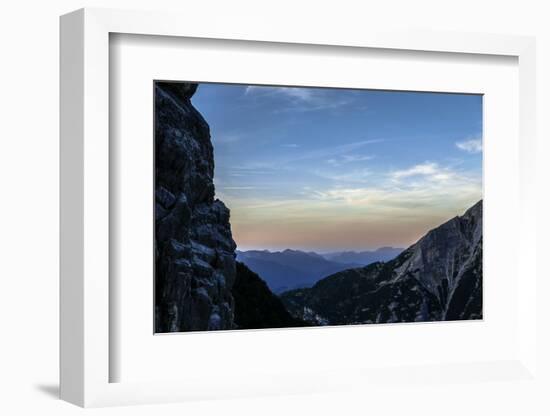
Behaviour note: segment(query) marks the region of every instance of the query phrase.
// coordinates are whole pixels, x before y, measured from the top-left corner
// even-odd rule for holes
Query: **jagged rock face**
[[[229,211],[222,202],[214,198],[214,186],[213,182],[214,166],[213,148],[210,138],[209,126],[190,101],[197,88],[198,84],[155,82],[155,248],[156,252],[155,289],[155,332],[172,332],[198,330],[232,329],[234,325],[234,302],[231,291],[235,278],[235,243],[232,238],[229,220]]]
[[[361,268],[352,269],[337,273],[320,281],[310,289],[303,289],[283,293],[281,297],[287,308],[295,316],[316,325],[326,325],[474,319],[482,319],[482,201],[470,208],[462,217],[456,217],[426,234],[423,238],[391,261],[384,263],[380,262]]]
[[[439,227],[431,231],[412,247],[412,253],[408,261],[396,270],[397,275],[396,279],[410,275],[419,281],[424,288],[437,298],[438,302],[441,306],[442,319],[460,319],[481,318],[482,247],[482,201],[479,201],[461,217],[455,217]]]

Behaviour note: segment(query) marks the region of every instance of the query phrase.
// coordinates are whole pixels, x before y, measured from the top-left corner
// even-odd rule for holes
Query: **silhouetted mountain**
[[[391,260],[401,253],[404,249],[402,248],[382,247],[376,250],[356,252],[357,251],[347,251],[321,254],[324,258],[330,261],[342,263],[366,265],[376,262],[381,261],[383,262]]]
[[[296,317],[316,325],[326,325],[476,319],[482,319],[482,200],[472,207],[461,217],[456,217],[429,232],[416,243],[389,262],[379,262],[363,267],[342,271],[319,281],[311,288],[294,290],[281,294],[281,298],[289,311]]]
[[[280,252],[272,252],[265,250],[237,251],[237,260],[243,262],[252,270],[260,275],[266,282],[270,288],[275,293],[280,293],[286,290],[303,287],[308,287],[312,285],[320,279],[326,276],[350,267],[355,267],[360,264],[353,265],[334,262],[327,260],[317,253],[288,249]]]
[[[243,263],[237,261],[236,266],[236,279],[232,288],[232,292],[235,303],[234,306],[234,322],[237,329],[252,329],[307,326],[306,322],[293,317],[286,309],[280,299],[271,292],[266,284],[257,274],[253,272]]]

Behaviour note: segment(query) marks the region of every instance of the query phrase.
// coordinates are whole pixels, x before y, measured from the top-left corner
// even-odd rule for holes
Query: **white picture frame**
[[[195,398],[251,396],[265,394],[319,392],[337,390],[352,384],[359,386],[403,376],[410,372],[388,368],[370,369],[368,373],[348,369],[334,370],[321,382],[316,374],[297,375],[286,372],[261,380],[239,380],[223,391],[212,387],[210,380],[193,377],[183,381],[111,382],[110,363],[116,358],[110,348],[110,309],[109,210],[110,169],[109,142],[109,36],[113,33],[260,42],[278,42],[283,44],[322,45],[460,54],[504,55],[517,58],[519,69],[519,162],[518,239],[517,244],[518,270],[522,270],[522,280],[517,295],[519,328],[517,354],[499,362],[420,364],[414,374],[421,380],[432,380],[443,371],[445,378],[480,383],[480,379],[471,374],[483,373],[509,380],[537,382],[536,291],[537,272],[535,265],[536,202],[534,185],[535,171],[535,42],[533,38],[501,35],[454,33],[407,32],[352,29],[339,33],[284,31],[276,24],[236,29],[222,18],[209,26],[174,14],[100,9],[83,9],[61,17],[61,361],[61,398],[84,407],[191,400]]]

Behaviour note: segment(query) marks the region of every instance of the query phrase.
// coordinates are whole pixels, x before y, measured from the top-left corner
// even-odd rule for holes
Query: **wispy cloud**
[[[291,112],[289,111],[300,112],[305,112],[335,109],[350,104],[352,100],[341,98],[337,99],[327,94],[326,90],[316,88],[298,87],[282,87],[260,86],[247,86],[244,93],[246,95],[255,95],[279,97],[288,100],[289,104],[276,110],[275,113]]]
[[[481,185],[480,178],[473,174],[463,173],[447,170],[443,173],[439,173],[437,169],[428,168],[432,174],[424,174],[412,181],[402,182],[375,183],[374,186],[365,186],[361,187],[349,186],[328,188],[324,190],[317,190],[311,193],[312,198],[320,199],[324,201],[343,202],[347,205],[362,207],[371,213],[376,212],[382,215],[390,217],[395,211],[404,211],[417,208],[432,210],[439,206],[445,206],[454,209],[458,207],[465,207],[469,204],[475,202],[481,198]],[[418,215],[423,214],[419,210]]]
[[[374,156],[370,155],[343,155],[342,157],[345,162],[357,162],[370,160],[374,158]]]
[[[404,184],[382,184],[374,182],[372,186],[364,185],[331,186],[327,183],[327,187],[307,186],[301,188],[301,194],[293,198],[266,198],[257,194],[250,194],[226,201],[232,212],[232,229],[238,243],[258,246],[258,241],[262,242],[261,247],[277,242],[287,246],[293,242],[309,247],[326,242],[335,245],[361,247],[398,243],[405,246],[414,242],[428,230],[459,214],[481,198],[481,179],[466,175],[457,175],[450,184],[424,179],[423,187]]]
[[[415,241],[429,229],[462,212],[482,197],[481,179],[477,171],[462,170],[454,165],[443,165],[433,162],[425,162],[395,171],[379,171],[366,169],[354,169],[350,170],[336,169],[332,172],[319,172],[320,180],[302,182],[297,190],[280,194],[264,190],[260,192],[253,190],[227,190],[223,200],[232,211],[232,229],[239,244],[257,246],[260,240],[262,247],[277,243],[288,245],[292,243],[313,247],[320,242],[326,241],[333,245],[352,245],[358,247],[399,243],[405,246]]]
[[[360,155],[348,154],[344,154],[337,158],[331,158],[327,160],[327,163],[335,167],[338,167],[345,164],[358,162],[362,162],[371,160],[375,157],[371,155]]]
[[[415,165],[407,169],[390,172],[389,176],[392,182],[401,186],[407,186],[411,188],[424,188],[429,187],[430,183],[435,183],[447,186],[459,186],[460,179],[465,176],[454,170],[451,166],[443,167],[436,163],[430,162],[427,162]]]
[[[238,177],[243,176],[268,175],[273,174],[277,172],[277,167],[271,162],[251,162],[247,163],[244,163],[240,165],[228,166],[227,168],[230,176],[234,176]]]
[[[372,172],[368,169],[357,169],[359,170],[354,170],[343,173],[338,173],[318,171],[314,173],[320,177],[334,182],[350,184],[363,184],[369,181],[372,177]]]
[[[231,167],[231,169],[237,173],[250,172],[264,172],[269,171],[272,173],[277,173],[277,171],[297,162],[302,162],[308,160],[318,160],[323,161],[332,159],[336,160],[342,157],[342,160],[351,160],[349,155],[355,151],[371,144],[382,142],[384,139],[373,139],[369,140],[361,140],[349,143],[339,145],[323,147],[309,150],[304,148],[299,152],[295,152],[294,154],[284,155],[266,161],[256,162],[245,165]],[[299,145],[294,146],[288,146],[292,148],[300,146]]]
[[[363,140],[334,146],[330,146],[318,149],[312,150],[296,157],[291,160],[293,161],[297,161],[309,159],[324,159],[329,158],[334,159],[338,156],[346,155],[356,150],[368,145],[382,142],[384,139],[373,139],[369,140]]]
[[[292,148],[296,148],[301,147],[297,144],[295,143],[292,143],[288,144],[282,144],[281,147]]]
[[[260,86],[247,86],[245,90],[245,95],[257,94],[268,95],[280,95],[285,96],[289,98],[308,102],[314,100],[315,100],[314,93],[314,89],[291,87],[282,87]]]
[[[305,88],[278,87],[274,89],[278,92],[277,93],[285,95],[291,98],[296,99],[307,102],[315,101],[315,97],[314,90]]]
[[[398,180],[415,176],[423,176],[434,175],[438,173],[439,169],[438,164],[430,162],[426,162],[424,163],[415,165],[407,169],[391,172],[391,176],[393,180]]]
[[[455,143],[456,147],[460,149],[469,153],[480,153],[482,150],[482,142],[481,138],[473,138],[475,139],[470,139],[463,141],[457,142]]]

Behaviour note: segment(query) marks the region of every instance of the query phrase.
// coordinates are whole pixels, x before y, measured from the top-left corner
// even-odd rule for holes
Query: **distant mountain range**
[[[325,259],[336,262],[350,264],[356,264],[367,265],[379,261],[388,261],[394,258],[402,252],[404,248],[382,247],[373,251],[363,251],[359,252],[353,251],[346,251],[322,254]]]
[[[319,281],[311,288],[293,290],[280,294],[281,299],[292,315],[313,325],[329,325],[477,319],[482,319],[482,200],[461,215],[454,218],[429,232],[416,243],[388,262],[377,262],[364,267],[350,269],[336,273]]]
[[[247,265],[251,270],[260,275],[274,293],[280,293],[287,290],[312,286],[320,279],[343,270],[367,265],[376,261],[385,261],[394,257],[403,250],[387,247],[374,251],[354,252],[350,251],[325,254],[288,249],[274,252],[263,250],[237,251],[237,260]]]

